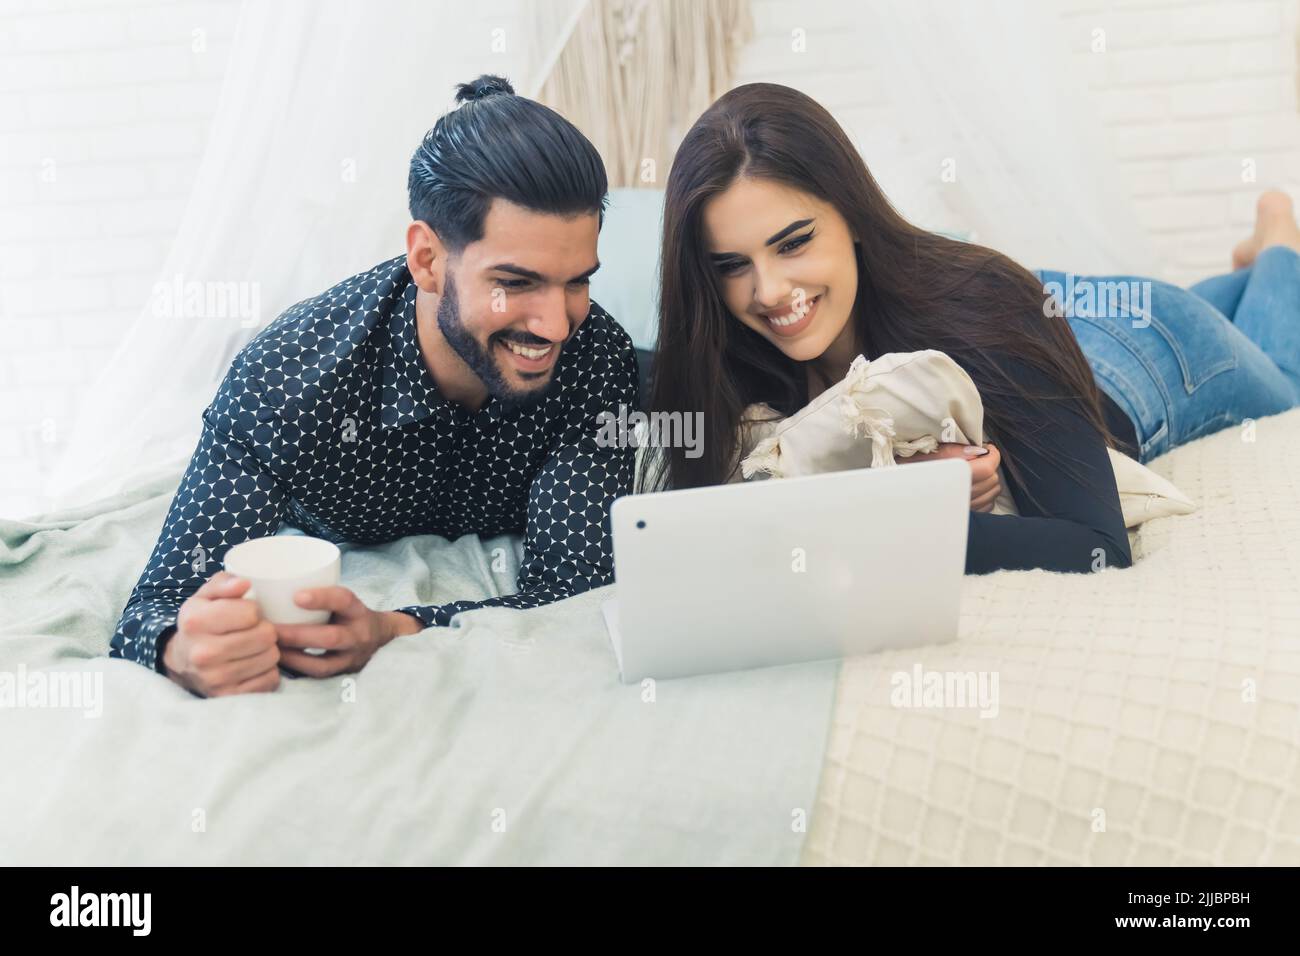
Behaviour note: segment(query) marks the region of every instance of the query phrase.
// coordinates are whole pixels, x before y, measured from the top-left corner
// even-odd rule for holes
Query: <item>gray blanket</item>
[[[277,693],[203,700],[137,664],[107,659],[108,638],[152,547],[179,476],[172,475],[92,506],[23,522],[0,519],[0,863],[80,865],[209,864],[790,864],[797,861],[817,791],[838,667],[824,663],[631,686],[621,685],[598,605],[613,594],[610,587],[531,612],[485,609],[387,645],[360,674],[324,679],[286,679]],[[374,609],[493,596],[513,588],[519,541],[408,537],[381,547],[344,548],[343,581]]]

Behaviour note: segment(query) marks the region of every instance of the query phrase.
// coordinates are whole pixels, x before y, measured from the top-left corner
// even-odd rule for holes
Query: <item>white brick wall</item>
[[[1300,200],[1300,117],[1297,113],[1297,4],[1292,0],[1062,0],[1075,66],[1084,73],[1109,135],[1111,147],[1127,173],[1139,220],[1166,261],[1163,277],[1184,285],[1228,266],[1231,247],[1250,232],[1258,192],[1267,187],[1283,187]]]
[[[74,399],[146,299],[183,211],[215,104],[237,12],[236,0],[0,0],[0,516],[38,509],[42,477],[70,429]],[[1300,196],[1296,52],[1297,0],[1057,0],[1064,10],[1074,68],[1086,77],[1144,225],[1165,259],[1164,278],[1187,283],[1226,266],[1230,249],[1250,229],[1254,197],[1266,185],[1281,184]],[[863,58],[842,3],[753,0],[757,36],[742,58],[738,83],[765,78],[797,85],[824,103],[864,142],[892,126],[888,79]],[[808,30],[811,57],[789,55],[792,24]],[[1104,31],[1104,51],[1093,52],[1094,30]]]
[[[1232,246],[1250,232],[1257,194],[1270,185],[1288,189],[1300,201],[1300,115],[1297,111],[1297,0],[1056,0],[1062,13],[1072,60],[1061,67],[1082,72],[1126,181],[1116,185],[1132,195],[1139,225],[1147,231],[1163,264],[1159,277],[1186,285],[1229,266]],[[897,125],[889,95],[890,81],[861,56],[861,47],[847,31],[848,18],[840,4],[810,4],[793,0],[753,0],[757,36],[742,59],[737,83],[768,79],[794,84],[827,105],[870,155],[872,143]],[[808,55],[791,54],[791,30],[797,26],[808,32]]]
[[[32,2],[0,2],[0,515],[13,516],[38,507],[42,478],[70,430],[74,403],[128,323],[144,304],[178,226],[214,110],[238,8],[235,0],[158,2],[154,0],[43,0]]]

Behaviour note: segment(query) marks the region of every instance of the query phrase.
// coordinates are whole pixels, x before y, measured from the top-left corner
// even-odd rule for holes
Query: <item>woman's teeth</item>
[[[553,347],[553,345],[537,348],[530,348],[519,344],[512,341],[506,340],[505,344],[514,353],[531,360],[536,360],[546,356]]]
[[[805,301],[802,306],[796,304],[791,311],[779,316],[768,316],[768,321],[778,327],[787,327],[801,321],[812,308],[820,297],[819,295]]]

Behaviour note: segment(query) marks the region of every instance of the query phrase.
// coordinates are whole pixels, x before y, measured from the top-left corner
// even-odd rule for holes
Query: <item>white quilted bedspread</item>
[[[801,861],[807,864],[1300,864],[1300,408],[1256,422],[1254,436],[1233,427],[1176,450],[1150,465],[1201,505],[1195,514],[1149,521],[1138,534],[1134,567],[1085,575],[1029,571],[966,578],[959,640],[949,645],[858,658],[843,664],[819,794]],[[967,672],[997,677],[996,716],[985,716],[953,695],[934,706],[893,706],[894,674],[920,672]]]

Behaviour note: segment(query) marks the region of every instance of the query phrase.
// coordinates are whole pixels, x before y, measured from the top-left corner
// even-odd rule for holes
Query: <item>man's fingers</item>
[[[251,629],[216,636],[226,661],[235,661],[257,656],[277,645],[277,626],[267,621],[261,621]]]
[[[257,676],[246,681],[236,688],[236,693],[262,693],[275,691],[280,686],[281,676],[278,667],[273,667],[265,673]]]
[[[319,656],[307,654],[303,651],[291,648],[281,648],[280,659],[281,664],[296,672],[309,676],[319,678],[331,676],[346,669],[348,663],[345,655],[336,653]]]
[[[221,687],[234,687],[269,670],[274,670],[279,662],[280,654],[278,647],[273,646],[253,656],[233,661],[218,668],[212,676],[212,683]]]
[[[266,649],[276,647],[276,626],[267,620],[263,620],[246,631],[234,631],[217,637],[225,651],[227,661],[240,661],[247,657],[255,657]]]
[[[219,690],[208,696],[225,696],[248,693],[263,693],[272,692],[278,689],[281,677],[278,667],[273,666],[267,671],[247,679],[235,686]]]
[[[319,610],[323,609],[342,616],[355,616],[360,611],[366,611],[365,607],[350,589],[340,586],[302,589],[294,594],[295,602],[301,607]]]
[[[230,633],[203,635],[195,641],[189,655],[190,662],[196,668],[202,670],[215,669],[232,662],[255,656],[276,645],[276,627],[268,622],[262,621],[252,628]]]
[[[322,648],[328,650],[335,650],[349,648],[354,642],[348,631],[343,626],[327,624],[323,625],[277,625],[278,640],[281,645],[293,648]]]
[[[210,578],[195,592],[194,596],[209,600],[224,597],[241,597],[251,585],[250,579],[238,577],[222,569]]]
[[[255,602],[247,599],[219,597],[205,600],[187,600],[182,606],[177,619],[178,628],[194,634],[223,634],[251,629],[261,621],[260,609]]]

